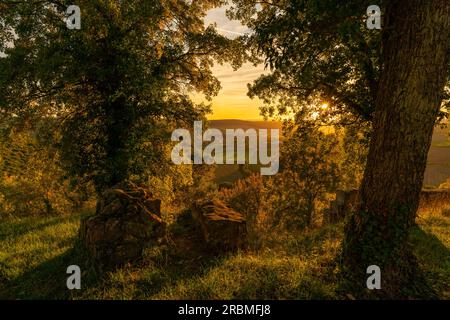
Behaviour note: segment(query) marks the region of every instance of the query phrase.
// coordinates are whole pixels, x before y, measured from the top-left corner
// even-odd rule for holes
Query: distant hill
[[[450,178],[450,128],[444,128],[436,127],[433,134],[432,145],[428,154],[427,165],[424,178],[424,186],[436,187]],[[281,129],[281,122],[275,121],[255,121],[232,119],[226,119],[222,120],[209,120],[209,128],[216,128],[220,130],[231,129],[238,129],[238,128],[246,130],[252,128],[257,130],[260,129]],[[219,182],[232,182],[241,177],[240,176],[237,165],[222,165],[217,167],[216,177]]]
[[[282,125],[281,122],[275,121],[267,121],[259,120],[253,121],[249,120],[229,119],[224,119],[222,120],[208,120],[209,124],[208,127],[218,129],[224,132],[227,129],[244,129],[242,130],[255,129],[258,133],[258,130],[263,129],[280,129],[280,136],[281,134],[281,129]],[[216,181],[219,183],[225,183],[223,182],[231,183],[243,177],[239,170],[239,165],[235,164],[227,165],[228,164],[216,165]]]
[[[281,122],[275,121],[262,121],[264,120],[256,121],[243,120],[233,119],[226,119],[222,120],[209,120],[209,128],[216,128],[220,130],[231,129],[242,129],[246,130],[252,128],[257,130],[260,129],[281,129]]]

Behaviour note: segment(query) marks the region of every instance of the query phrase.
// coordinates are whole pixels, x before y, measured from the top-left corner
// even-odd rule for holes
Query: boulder
[[[161,218],[160,207],[161,201],[154,198],[149,190],[145,187],[136,185],[130,182],[124,182],[104,192],[98,201],[95,215],[86,218],[81,221],[79,233],[80,240],[99,267],[109,269],[138,260],[142,257],[143,249],[148,246],[159,244],[165,238],[165,224]]]
[[[195,203],[192,207],[192,215],[195,221],[201,226],[202,238],[206,246],[215,252],[219,253],[220,252],[232,251],[238,249],[244,249],[248,246],[247,239],[246,221],[244,215],[231,209],[219,200],[215,199],[200,203]]]

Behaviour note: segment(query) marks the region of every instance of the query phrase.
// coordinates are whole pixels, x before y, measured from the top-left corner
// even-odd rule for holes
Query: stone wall
[[[356,210],[359,201],[358,190],[352,190],[348,191],[338,190],[336,193],[336,199],[330,202],[330,208],[326,212],[325,217],[325,221],[331,223],[343,220],[348,213]],[[422,190],[420,196],[419,209],[438,209],[450,206],[450,190]]]

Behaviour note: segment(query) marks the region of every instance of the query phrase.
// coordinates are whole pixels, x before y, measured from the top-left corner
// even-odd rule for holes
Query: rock
[[[201,203],[197,203],[192,206],[192,214],[194,219],[200,224],[203,238],[205,245],[215,252],[221,252],[232,251],[238,249],[245,249],[248,245],[247,241],[246,218],[241,214],[228,207],[222,202],[219,200],[215,199]]]
[[[90,255],[100,268],[109,269],[138,260],[142,257],[143,249],[147,246],[159,244],[165,238],[165,223],[161,220],[160,206],[162,202],[158,199],[154,199],[150,191],[144,187],[140,187],[130,182],[124,182],[104,192],[98,201],[95,215],[86,218],[81,221],[79,236],[82,243],[86,248]]]

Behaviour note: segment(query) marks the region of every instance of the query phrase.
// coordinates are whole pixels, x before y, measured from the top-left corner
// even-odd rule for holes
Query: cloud
[[[217,77],[221,84],[222,88],[217,96],[212,99],[212,108],[213,114],[208,117],[211,119],[235,119],[252,120],[261,119],[259,108],[263,103],[258,99],[250,99],[247,95],[248,89],[247,84],[252,82],[265,72],[262,65],[255,66],[249,63],[243,65],[240,69],[234,71],[230,65],[217,65],[212,68],[213,74]],[[205,101],[201,95],[194,95],[194,101],[199,102]]]
[[[208,118],[212,119],[243,119],[250,120],[261,119],[258,107],[262,104],[260,100],[256,99],[250,99],[247,95],[247,84],[251,83],[264,73],[264,69],[262,65],[255,66],[249,63],[244,65],[235,72],[230,65],[215,65],[212,70],[214,74],[221,83],[222,88],[217,97],[213,97],[212,104],[213,114]],[[244,26],[238,21],[228,19],[225,12],[230,6],[226,6],[210,10],[205,18],[205,26],[212,24],[216,26],[216,30],[221,34],[229,38],[235,38],[242,35],[249,34],[251,30]],[[199,102],[204,100],[198,95],[194,95],[194,101]]]
[[[243,25],[237,20],[230,20],[226,15],[226,11],[230,6],[225,6],[209,10],[205,18],[205,27],[211,24],[215,24],[217,26],[216,30],[223,35],[232,38],[250,33],[251,31],[250,29]]]
[[[246,33],[239,32],[235,31],[227,30],[220,28],[216,28],[217,31],[227,34],[227,33],[230,34],[242,36],[246,35]]]

